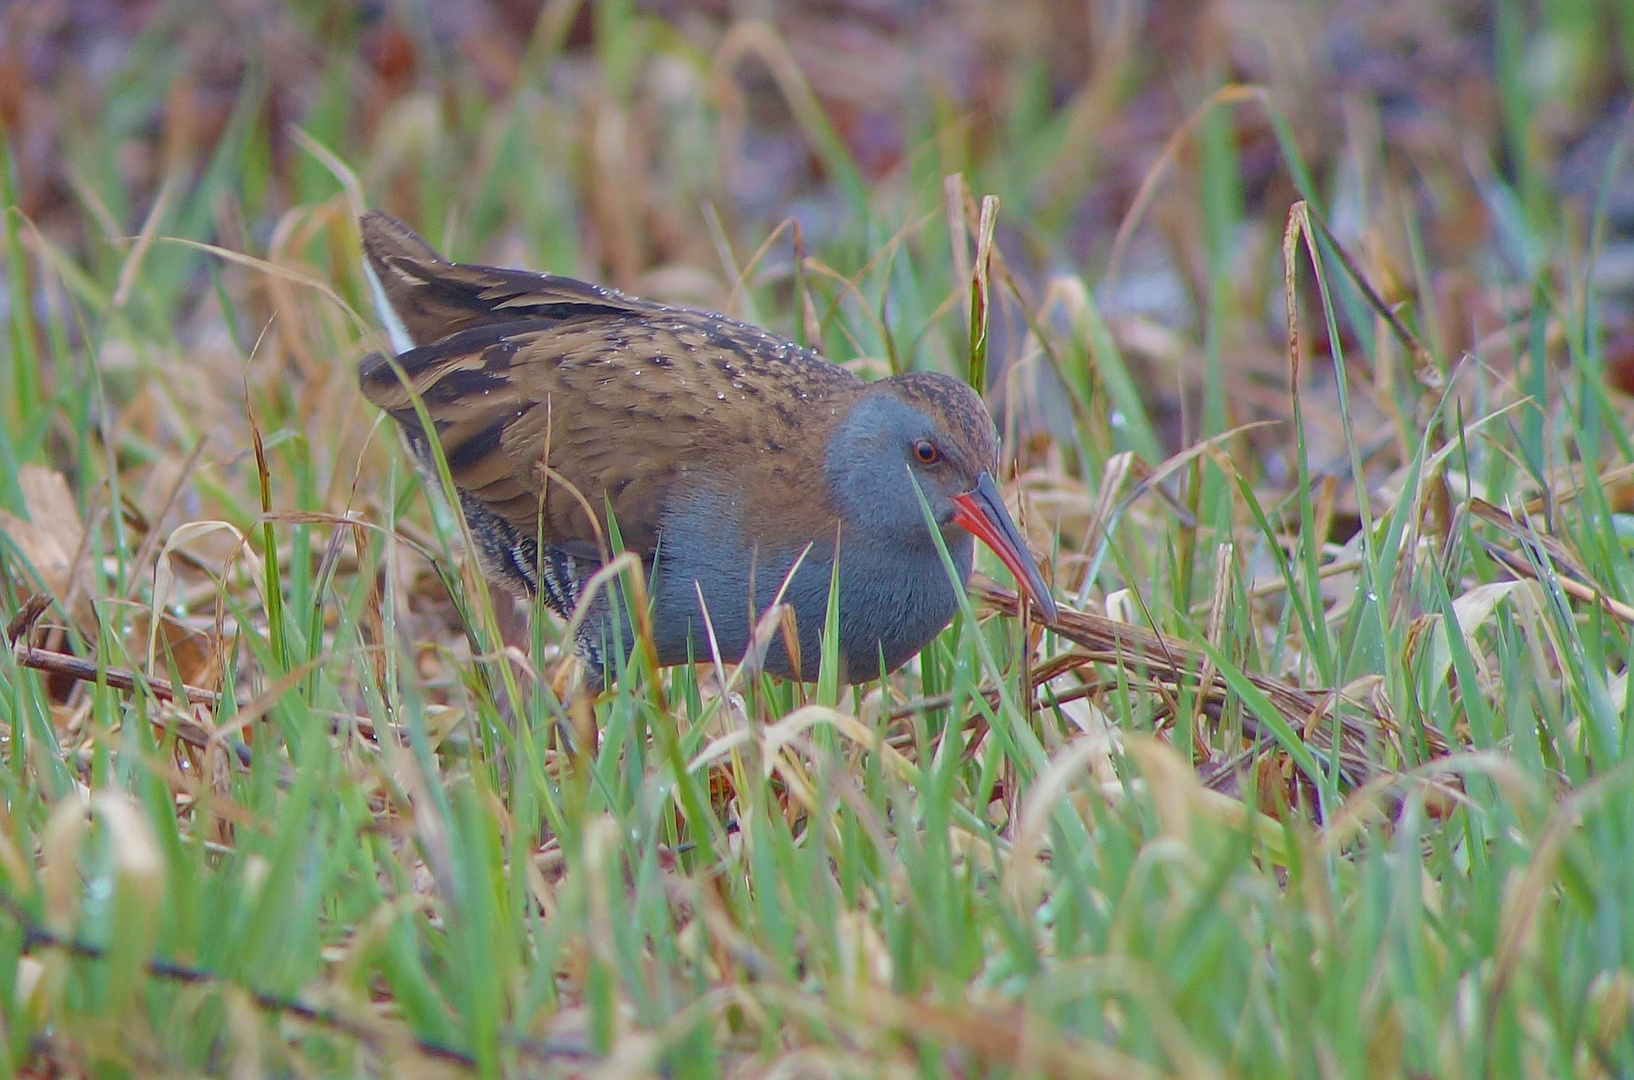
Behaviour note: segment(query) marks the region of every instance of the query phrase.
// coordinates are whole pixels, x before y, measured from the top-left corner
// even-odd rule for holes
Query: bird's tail
[[[378,315],[397,354],[428,346],[458,333],[480,327],[540,321],[557,324],[574,318],[656,310],[661,306],[627,297],[612,290],[562,276],[448,261],[403,223],[382,211],[371,211],[359,219],[367,274]]]

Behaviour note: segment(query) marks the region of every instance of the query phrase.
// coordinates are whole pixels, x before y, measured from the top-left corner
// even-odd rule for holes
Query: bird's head
[[[825,470],[849,531],[871,541],[912,548],[933,545],[920,502],[921,494],[947,543],[967,533],[989,545],[1053,623],[1057,610],[1034,560],[1006,509],[992,475],[998,464],[997,432],[981,398],[962,381],[939,373],[909,372],[870,384],[860,393],[837,427],[826,456]]]

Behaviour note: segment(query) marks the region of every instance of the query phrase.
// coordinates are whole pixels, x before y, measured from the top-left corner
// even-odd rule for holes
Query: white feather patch
[[[385,330],[394,352],[400,355],[417,347],[417,343],[410,336],[404,323],[391,304],[377,275],[369,261],[365,258],[363,266],[367,277],[378,318]]]

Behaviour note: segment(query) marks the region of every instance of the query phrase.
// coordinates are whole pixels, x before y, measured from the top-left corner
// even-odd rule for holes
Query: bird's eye
[[[941,459],[941,452],[930,440],[919,440],[913,444],[913,453],[917,461],[924,465],[934,464]]]

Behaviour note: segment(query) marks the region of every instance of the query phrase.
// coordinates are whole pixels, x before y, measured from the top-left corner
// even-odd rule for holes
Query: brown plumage
[[[412,397],[423,401],[489,574],[524,595],[539,589],[563,615],[577,603],[579,584],[607,554],[606,511],[611,510],[625,548],[678,579],[654,584],[661,661],[671,664],[708,651],[696,641],[697,589],[701,585],[723,652],[740,651],[755,614],[803,549],[826,585],[836,537],[841,537],[841,567],[893,564],[889,541],[929,540],[911,487],[899,488],[911,471],[934,506],[971,490],[997,463],[996,433],[979,397],[948,376],[912,373],[870,384],[794,343],[723,316],[644,301],[561,276],[449,263],[396,220],[376,211],[361,219],[366,262],[397,357],[370,355],[359,366],[363,393],[399,423],[420,466],[435,471]],[[933,442],[934,463],[915,462],[859,418],[877,413],[906,432],[922,419],[925,435],[908,439],[909,448]],[[867,678],[881,649],[897,664],[924,642],[892,642],[869,624],[853,648]],[[947,577],[938,564],[903,587],[908,616],[918,616],[916,597]],[[796,607],[804,640],[821,628],[822,610]],[[1004,516],[999,554],[1016,564],[1014,527]],[[1048,603],[1036,570],[1028,558],[1020,576]],[[968,535],[956,529],[946,535],[968,553]],[[603,660],[596,641],[580,641],[595,663]],[[776,649],[768,668],[792,667]],[[875,518],[904,517],[882,533]],[[745,556],[761,577],[735,569]],[[719,529],[720,551],[709,550],[712,529]],[[854,587],[860,594],[874,591],[871,577]],[[689,538],[663,546],[665,533]],[[947,502],[947,526],[960,513]]]
[[[655,542],[662,493],[693,465],[731,454],[752,516],[803,534],[834,521],[834,509],[798,482],[788,451],[797,439],[823,439],[864,383],[846,370],[760,329],[713,314],[659,305],[569,278],[449,263],[395,220],[376,211],[361,222],[370,263],[416,346],[436,345],[417,355],[411,385],[425,400],[458,488],[525,533],[538,529],[540,492],[544,492],[543,535],[547,541],[595,556],[600,536],[566,485],[576,488],[598,511],[607,499],[628,550],[646,554]],[[366,360],[361,379],[368,400],[405,423],[413,413],[409,394],[382,355]],[[559,484],[538,467],[548,458]]]

